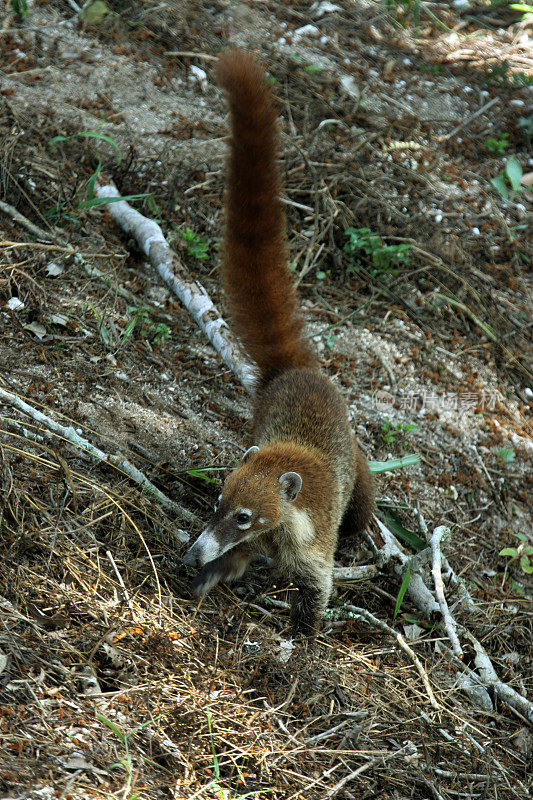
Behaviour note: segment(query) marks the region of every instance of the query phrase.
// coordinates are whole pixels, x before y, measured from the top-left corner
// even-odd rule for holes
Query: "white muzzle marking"
[[[220,556],[223,551],[219,543],[216,539],[213,530],[206,527],[191,549],[194,553],[194,555],[200,562],[202,566]]]

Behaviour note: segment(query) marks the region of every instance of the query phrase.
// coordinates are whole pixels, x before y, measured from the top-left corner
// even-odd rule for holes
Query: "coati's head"
[[[280,524],[286,506],[295,500],[302,486],[302,480],[298,472],[284,471],[279,466],[279,457],[267,448],[261,451],[255,445],[246,452],[240,465],[229,476],[224,485],[213,515],[208,522],[206,528],[184,556],[184,563],[192,566],[203,565],[217,558],[235,546],[265,533]]]

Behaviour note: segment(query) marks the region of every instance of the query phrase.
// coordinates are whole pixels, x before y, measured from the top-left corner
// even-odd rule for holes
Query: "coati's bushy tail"
[[[217,73],[220,86],[227,91],[231,118],[231,136],[226,195],[226,223],[222,280],[229,303],[232,327],[248,354],[257,364],[263,386],[278,374],[290,368],[316,365],[316,359],[302,335],[303,322],[297,310],[297,297],[288,265],[285,238],[285,216],[279,196],[280,190],[277,162],[276,110],[262,69],[250,55],[239,50],[224,52],[218,63]]]

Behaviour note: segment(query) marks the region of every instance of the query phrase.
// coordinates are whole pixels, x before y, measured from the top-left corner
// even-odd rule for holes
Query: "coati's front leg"
[[[330,597],[333,583],[332,578],[333,564],[318,563],[302,565],[294,570],[291,576],[293,587],[291,594],[291,621],[293,637],[301,636],[312,637],[316,634],[320,627],[326,607]]]
[[[355,440],[353,443],[355,464],[356,468],[353,489],[339,529],[339,538],[343,538],[363,531],[370,520],[374,509],[374,491],[373,480],[367,465],[366,459]]]
[[[249,565],[252,556],[248,549],[241,547],[235,547],[219,557],[207,563],[193,579],[193,590],[198,597],[206,594],[217,584],[221,581],[232,581],[241,577]]]

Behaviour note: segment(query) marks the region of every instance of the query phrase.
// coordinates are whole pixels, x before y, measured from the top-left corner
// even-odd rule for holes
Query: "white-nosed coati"
[[[349,426],[346,404],[331,381],[319,371],[317,360],[303,336],[296,295],[288,265],[277,164],[276,110],[262,70],[250,55],[234,49],[223,54],[218,63],[218,81],[228,94],[231,117],[231,141],[227,180],[224,258],[221,273],[230,311],[231,326],[258,369],[257,390],[253,407],[253,446],[247,452],[241,464],[227,478],[213,516],[184,559],[186,564],[203,566],[193,582],[196,594],[204,594],[221,580],[240,578],[252,558],[259,554],[270,556],[279,575],[294,586],[291,593],[293,633],[314,634],[331,593],[333,562],[339,531],[358,532],[367,524],[373,508],[372,484],[366,463]]]

